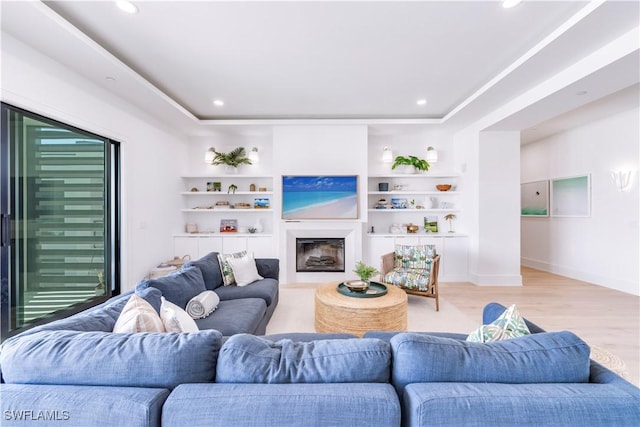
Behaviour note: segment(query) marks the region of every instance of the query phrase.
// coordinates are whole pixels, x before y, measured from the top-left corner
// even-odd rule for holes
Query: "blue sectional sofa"
[[[34,329],[6,340],[0,350],[0,366],[4,380],[0,387],[2,426],[59,425],[87,426],[341,426],[381,426],[481,425],[510,426],[572,425],[591,426],[637,426],[640,421],[640,389],[589,359],[589,347],[571,332],[546,332],[529,322],[532,335],[489,344],[468,343],[461,334],[369,332],[363,339],[346,334],[302,334],[261,335],[278,294],[267,303],[260,288],[253,288],[251,298],[260,299],[265,303],[254,321],[231,325],[225,321],[206,323],[226,329],[226,333],[214,328],[192,333],[112,333],[113,326],[131,294],[119,296],[93,309]],[[200,268],[207,286],[234,295],[242,289],[224,291],[218,287],[212,256],[185,266]],[[505,308],[492,303],[484,310],[484,323],[492,322]],[[142,294],[156,284],[160,289],[175,277],[160,283],[142,283],[137,290]],[[267,263],[275,273],[278,265]],[[232,305],[234,311],[244,306]]]

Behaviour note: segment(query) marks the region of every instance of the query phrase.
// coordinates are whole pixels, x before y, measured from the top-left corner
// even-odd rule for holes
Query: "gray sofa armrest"
[[[266,278],[270,278],[275,280],[279,280],[279,259],[271,258],[256,258],[256,264],[258,272],[262,277]]]

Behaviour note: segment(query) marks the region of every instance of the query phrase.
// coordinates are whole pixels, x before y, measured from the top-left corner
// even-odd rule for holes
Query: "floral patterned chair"
[[[435,245],[419,245],[415,246],[403,245],[396,245],[395,251],[382,256],[382,262],[380,272],[380,282],[390,284],[399,287],[404,290],[407,294],[427,297],[435,299],[436,311],[439,311],[438,274],[439,269],[440,255],[436,254]]]

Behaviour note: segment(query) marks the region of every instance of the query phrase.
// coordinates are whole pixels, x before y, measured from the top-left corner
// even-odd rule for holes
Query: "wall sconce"
[[[212,165],[215,157],[215,148],[211,147],[206,151],[205,156],[204,160],[205,162],[206,163]]]
[[[620,170],[618,171],[611,171],[610,175],[616,186],[619,191],[624,192],[629,191],[632,185],[632,181],[634,170]]]
[[[393,152],[388,148],[390,147],[385,146],[383,150],[382,158],[382,162],[387,163],[391,163],[393,160]]]
[[[256,147],[253,147],[251,151],[248,153],[248,157],[250,161],[254,164],[258,163],[260,159],[259,157],[258,150]]]
[[[438,154],[437,150],[434,147],[430,146],[427,149],[426,157],[426,161],[430,163],[436,163],[438,160]]]

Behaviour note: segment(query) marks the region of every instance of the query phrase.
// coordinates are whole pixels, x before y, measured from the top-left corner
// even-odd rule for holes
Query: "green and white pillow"
[[[242,251],[230,254],[218,254],[218,259],[223,279],[223,285],[226,286],[234,284],[236,281],[231,266],[228,261],[231,257],[235,259],[245,257],[248,251],[244,250]]]
[[[435,247],[434,245],[396,245],[395,250],[394,268],[398,269],[402,268],[403,269],[421,269],[428,268],[427,265],[436,254]]]
[[[523,318],[514,304],[509,307],[494,321],[488,325],[483,325],[474,331],[467,337],[467,341],[485,343],[509,339],[531,334]]]

